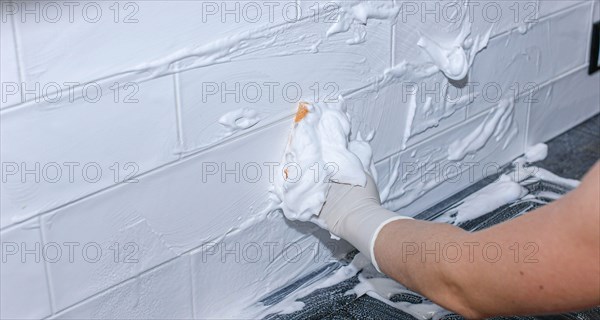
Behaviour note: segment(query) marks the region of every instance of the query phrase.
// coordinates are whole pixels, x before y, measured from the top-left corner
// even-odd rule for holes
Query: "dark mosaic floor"
[[[536,163],[537,166],[545,168],[560,176],[580,180],[591,166],[600,158],[600,115],[597,115],[576,127],[557,137],[547,143],[549,147],[549,154],[547,158],[540,162]]]
[[[358,281],[356,276],[333,287],[318,290],[301,300],[307,304],[302,310],[292,314],[267,317],[271,319],[388,319],[412,320],[416,318],[368,296],[363,296],[358,298],[354,295],[344,295],[345,292],[353,288]],[[600,157],[600,114],[548,142],[549,154],[547,158],[536,165],[547,169],[561,176],[576,179],[580,179],[586,172]],[[487,215],[461,224],[460,227],[469,230],[478,230],[511,218],[520,212],[532,210],[541,204],[534,202],[523,202],[517,207],[502,207]],[[422,219],[433,219],[446,209],[473,192],[494,181],[497,177],[489,177],[481,181],[418,215]],[[515,320],[520,319],[545,320],[571,319],[584,320],[600,320],[600,306],[591,310],[575,313],[551,316],[525,317],[500,317],[495,319]],[[539,182],[526,186],[533,195],[540,191],[549,190],[560,193],[567,192],[564,188],[544,182]],[[421,303],[422,297],[414,295],[405,294],[393,297],[392,301],[407,301],[413,303]],[[456,315],[449,314],[439,318],[443,320],[464,319]],[[282,292],[273,296],[282,296],[286,294]]]

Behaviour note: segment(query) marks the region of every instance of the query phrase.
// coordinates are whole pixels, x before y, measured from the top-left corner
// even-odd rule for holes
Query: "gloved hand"
[[[376,184],[371,176],[367,173],[367,182],[365,187],[355,186],[346,184],[332,183],[325,203],[320,213],[319,218],[323,220],[332,234],[340,237],[348,241],[362,253],[370,259],[377,270],[380,271],[374,255],[374,247],[376,238],[383,227],[390,222],[401,219],[412,219],[412,218],[399,215],[381,207],[379,195]]]

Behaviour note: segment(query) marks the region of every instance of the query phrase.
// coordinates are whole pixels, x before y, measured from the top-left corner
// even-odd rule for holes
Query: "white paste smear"
[[[456,224],[471,220],[502,207],[502,206],[520,199],[528,193],[527,189],[522,186],[507,175],[502,175],[499,179],[465,198],[461,204],[457,207],[448,211],[450,215],[456,214],[453,223]]]
[[[273,191],[285,216],[290,220],[311,221],[319,225],[325,225],[317,218],[325,201],[330,182],[336,182],[364,186],[366,182],[365,170],[370,172],[373,167],[371,147],[358,133],[357,139],[350,139],[350,121],[342,102],[331,104],[324,103],[310,104],[305,104],[308,110],[307,115],[293,126],[284,155],[284,175],[277,174]]]
[[[505,205],[516,201],[523,198],[528,195],[528,190],[522,186],[535,181],[543,180],[567,187],[574,188],[579,185],[579,181],[560,177],[545,169],[534,166],[527,166],[527,164],[545,159],[548,153],[548,148],[546,144],[540,143],[530,148],[525,152],[524,156],[517,159],[513,162],[514,170],[504,175],[500,176],[498,180],[490,184],[465,198],[458,206],[450,210],[442,217],[437,221],[450,222],[456,224],[471,220],[493,211]],[[557,194],[545,193],[544,196],[553,199],[557,199],[561,196]]]
[[[358,276],[359,283],[356,284],[354,288],[347,291],[344,295],[350,295],[355,294],[359,297],[365,295],[369,296],[409,314],[419,319],[430,319],[434,317],[449,313],[444,309],[428,300],[424,299],[423,303],[415,304],[408,302],[394,302],[389,299],[396,294],[406,293],[419,296],[419,295],[409,290],[397,282],[378,272],[363,254],[358,253],[349,264],[338,269],[333,273],[327,277],[315,282],[309,284],[288,295],[284,300],[274,305],[266,307],[261,304],[254,306],[255,310],[250,312],[260,318],[270,314],[289,314],[301,310],[305,305],[300,299],[307,296],[315,291],[319,289],[331,287],[349,279],[360,273]]]
[[[448,160],[453,161],[463,160],[468,154],[472,154],[484,147],[489,139],[494,136],[497,142],[504,137],[511,126],[513,120],[514,108],[514,101],[511,99],[501,100],[498,106],[490,111],[484,122],[467,136],[451,143],[448,149]]]
[[[339,3],[340,7],[336,9],[340,12],[339,13],[336,18],[336,22],[330,27],[326,33],[327,37],[340,33],[347,32],[353,27],[355,36],[355,37],[346,41],[347,44],[358,44],[366,41],[366,31],[364,27],[368,22],[369,19],[385,20],[395,20],[395,19],[400,11],[400,7],[397,7],[392,4],[373,2],[361,2],[355,1],[351,3]]]
[[[255,110],[247,108],[243,108],[229,112],[220,117],[219,122],[223,127],[227,128],[227,136],[231,135],[239,131],[247,129],[252,127],[257,124],[260,120],[259,114]]]
[[[540,143],[533,146],[526,151],[524,155],[525,159],[527,163],[532,163],[544,160],[547,156],[548,152],[548,147],[545,143]]]
[[[397,309],[409,314],[418,319],[432,319],[434,316],[447,313],[443,308],[413,292],[394,280],[385,276],[378,272],[373,266],[369,264],[364,267],[362,271],[358,276],[359,283],[352,289],[347,291],[345,295],[355,294],[359,297],[365,294]],[[406,301],[391,301],[391,298],[395,295],[404,293],[414,295],[423,298],[423,302],[414,304]]]
[[[463,22],[461,30],[457,37],[451,41],[436,41],[426,35],[422,35],[417,44],[420,47],[427,53],[435,66],[450,79],[455,80],[460,80],[465,78],[473,62],[476,54],[487,46],[491,33],[491,27],[483,37],[477,36],[473,39],[468,37],[471,33],[471,23],[468,17]]]

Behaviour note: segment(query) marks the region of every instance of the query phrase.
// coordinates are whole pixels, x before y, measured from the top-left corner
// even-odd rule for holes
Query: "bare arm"
[[[478,232],[470,233],[452,225],[412,220],[398,220],[385,225],[376,238],[374,249],[376,259],[382,271],[409,288],[419,292],[444,307],[471,318],[510,314],[536,314],[576,310],[600,305],[600,163],[597,163],[585,177],[579,187],[562,198],[523,216]]]

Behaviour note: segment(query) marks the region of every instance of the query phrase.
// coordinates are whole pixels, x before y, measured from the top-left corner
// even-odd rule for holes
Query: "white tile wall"
[[[47,317],[52,313],[45,269],[46,260],[52,261],[60,252],[56,251],[52,245],[45,246],[41,238],[39,221],[35,219],[12,228],[2,230],[0,234],[1,249],[2,253],[0,272],[0,315],[2,319],[24,318],[33,319]]]
[[[16,50],[16,44],[13,31],[12,16],[9,16],[4,19],[0,19],[0,46],[2,50],[0,54],[0,109],[17,104],[21,101],[20,78]]]
[[[227,129],[217,122],[224,113],[244,108],[254,109],[262,120],[252,128],[256,129],[295,112],[298,101],[337,101],[340,94],[367,86],[389,66],[391,47],[389,42],[391,27],[389,23],[376,21],[371,22],[366,31],[369,35],[366,42],[354,45],[346,45],[345,41],[352,38],[352,34],[332,35],[332,40],[318,45],[318,52],[308,53],[322,32],[332,24],[323,22],[317,23],[309,20],[296,23],[281,36],[290,41],[284,48],[269,48],[265,50],[258,50],[261,56],[235,58],[235,61],[187,71],[180,74],[184,151],[193,151],[216,144],[226,138]],[[308,39],[295,44],[300,37]],[[290,55],[293,51],[301,54]],[[316,64],[324,67],[315,68]]]
[[[48,241],[60,243],[78,241],[82,247],[86,244],[102,248],[105,253],[97,263],[90,263],[83,257],[74,263],[62,261],[49,266],[49,274],[54,284],[52,290],[57,309],[63,309],[101,290],[105,289],[158,264],[217,238],[261,210],[267,201],[269,182],[269,169],[262,163],[279,161],[289,130],[289,122],[285,121],[280,124],[266,128],[249,137],[229,142],[180,162],[139,178],[138,183],[124,184],[60,209],[42,218],[42,225]],[[123,254],[134,251],[139,263],[122,263],[123,255],[115,262],[113,244],[118,244]],[[221,169],[221,163],[225,163],[224,169],[233,170],[239,164],[239,173],[227,173]],[[255,176],[256,163],[261,169],[259,178]],[[215,165],[220,169],[215,175],[209,174]],[[135,244],[128,249],[124,248],[127,244]],[[95,253],[92,247],[90,254]]]
[[[414,43],[413,39],[418,39],[422,34],[433,35],[444,33],[451,33],[460,28],[453,23],[466,16],[472,24],[474,35],[482,34],[491,29],[491,37],[506,32],[527,22],[534,21],[538,18],[540,10],[538,0],[527,0],[525,1],[469,1],[466,7],[457,7],[456,2],[414,1],[396,1],[403,9],[399,16],[399,22],[396,26],[397,35],[402,34],[397,43]],[[397,56],[404,56],[418,50],[412,46],[407,46],[400,51],[396,51]]]
[[[491,40],[487,48],[478,55],[475,60],[475,67],[469,75],[469,81],[475,90],[477,96],[474,102],[468,108],[469,117],[478,114],[495,104],[500,97],[507,97],[541,85],[562,74],[587,63],[586,59],[589,40],[588,31],[590,27],[589,14],[591,3],[587,3],[563,12],[554,17],[540,20],[535,27],[523,34],[516,31],[504,35]]]
[[[190,261],[189,256],[183,256],[124,282],[87,300],[51,317],[53,319],[168,319],[192,319],[192,294],[190,274]]]
[[[54,82],[62,83],[66,81],[83,83],[132,70],[144,69],[150,63],[187,48],[200,47],[208,43],[232,34],[266,24],[276,25],[283,22],[283,15],[279,12],[270,16],[267,11],[260,15],[258,21],[254,22],[254,17],[250,7],[244,12],[244,5],[237,10],[232,6],[225,7],[236,12],[223,18],[219,14],[211,14],[212,10],[206,3],[193,1],[146,1],[119,3],[118,7],[112,2],[97,1],[90,4],[80,3],[73,8],[73,13],[69,15],[68,6],[60,1],[61,15],[57,22],[51,22],[57,18],[52,14],[44,14],[46,4],[42,3],[37,11],[42,13],[23,17],[17,13],[17,29],[22,40],[25,81]],[[34,4],[18,0],[18,4],[36,12]],[[281,9],[289,1],[279,1]],[[172,31],[171,25],[177,25],[177,32]],[[261,6],[263,10],[268,10],[267,6]],[[34,23],[37,16],[40,22]]]
[[[116,103],[115,92],[105,87],[97,102],[89,102],[84,99],[70,100],[66,95],[57,103],[42,98],[39,102],[8,109],[0,114],[0,156],[5,174],[0,204],[2,212],[0,226],[4,227],[54,208],[119,182],[130,176],[137,175],[178,158],[175,100],[172,77],[164,77],[152,81],[135,84],[125,90],[121,90]],[[94,90],[89,90],[89,99],[95,100]]]
[[[584,2],[594,3],[598,0],[553,0],[551,1],[539,1],[539,16],[544,17],[552,14],[558,12],[563,11],[568,8]]]
[[[196,319],[234,318],[239,317],[241,307],[254,304],[256,297],[264,297],[300,277],[321,268],[332,261],[332,256],[341,256],[351,248],[345,241],[331,240],[329,233],[309,223],[288,222],[281,215],[274,215],[242,232],[234,234],[219,244],[208,242],[192,253],[194,296],[194,315]],[[228,280],[208,275],[227,274]],[[222,285],[226,282],[239,284],[235,286]],[[251,285],[257,281],[261,282],[259,286]],[[253,318],[250,313],[245,315],[249,318]],[[275,276],[284,274],[286,277]]]
[[[376,165],[379,177],[378,185],[381,189],[388,184],[395,165],[401,168],[399,177],[393,178],[395,182],[390,193],[391,198],[383,204],[388,208],[408,215],[413,216],[469,185],[488,175],[496,173],[498,168],[524,152],[525,135],[527,130],[527,120],[528,105],[526,97],[519,97],[514,104],[513,119],[508,131],[501,139],[491,136],[485,146],[473,154],[468,155],[461,161],[448,161],[448,146],[453,142],[465,136],[465,132],[471,132],[478,126],[484,123],[489,112],[482,114],[412,147],[389,158],[381,161]],[[410,202],[411,197],[421,192],[420,184],[432,184],[437,186],[433,188],[426,188],[422,189],[425,193],[414,202]],[[400,189],[405,190],[402,196]],[[449,178],[444,183],[444,177]]]
[[[373,151],[374,160],[378,161],[401,150],[404,146],[404,140],[406,136],[406,128],[412,122],[407,119],[412,98],[414,94],[418,110],[422,110],[429,97],[432,101],[432,109],[439,108],[440,112],[435,112],[435,117],[442,117],[444,100],[449,101],[440,88],[445,84],[441,76],[435,76],[432,81],[428,82],[423,86],[419,83],[412,83],[400,82],[380,89],[376,92],[360,92],[345,99],[349,112],[353,120],[353,130],[355,134],[360,131],[364,137],[375,129],[375,134],[371,143]],[[413,133],[406,143],[406,147],[410,147],[416,143],[441,132],[464,121],[466,117],[466,108],[459,108],[453,113],[441,119],[436,126],[432,125],[429,129],[419,134]],[[415,128],[421,119],[429,117],[418,111],[415,117]],[[416,94],[412,93],[415,87],[418,88]],[[392,135],[396,139],[389,139]],[[432,90],[428,93],[424,90]]]
[[[600,88],[600,73],[597,72],[593,75],[587,75],[587,67],[569,74],[541,88],[532,98],[530,110],[527,144],[530,146],[541,141],[545,141],[565,131],[570,127],[574,126],[585,120],[591,115],[596,114],[600,112],[600,94],[598,88]]]

